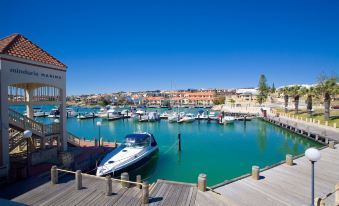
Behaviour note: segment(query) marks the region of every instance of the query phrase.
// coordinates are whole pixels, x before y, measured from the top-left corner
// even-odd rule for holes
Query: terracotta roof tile
[[[0,54],[5,54],[13,56],[30,60],[53,65],[64,68],[61,70],[66,70],[67,66],[52,56],[35,44],[22,35],[20,34],[13,34],[9,36],[2,39],[0,39]]]

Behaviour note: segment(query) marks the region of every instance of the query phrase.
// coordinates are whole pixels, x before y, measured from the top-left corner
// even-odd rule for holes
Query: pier
[[[314,122],[308,122],[303,120],[297,119],[293,119],[285,116],[271,115],[267,115],[269,116],[263,118],[264,120],[272,123],[284,128],[291,130],[291,131],[312,139],[319,142],[327,144],[332,140],[333,141],[339,142],[339,129],[337,129],[333,127],[321,125]]]
[[[99,177],[82,173],[78,171],[75,172],[56,168],[54,165],[51,170],[51,180],[35,188],[12,199],[12,201],[29,205],[119,205],[141,205],[145,204],[152,205],[180,205],[195,206],[212,205],[218,206],[227,205],[222,196],[214,192],[210,191],[206,187],[206,175],[201,174],[198,178],[198,184],[183,183],[163,180],[159,180],[151,185],[146,182],[141,182],[139,177],[135,182],[129,180],[127,173],[123,174],[121,179],[116,179],[108,177]]]
[[[304,156],[293,160],[293,164],[290,164],[290,160],[285,163],[279,164],[277,166],[267,169],[261,170],[258,175],[258,179],[253,178],[252,174],[248,174],[236,179],[227,181],[212,188],[226,198],[229,205],[254,205],[269,206],[273,205],[277,206],[298,205],[310,205],[311,185],[311,162]],[[338,144],[333,147],[336,149],[326,148],[321,151],[322,158],[315,165],[315,197],[323,199],[321,201],[327,205],[335,205],[335,196],[339,197],[338,191],[336,191],[335,187],[339,182],[339,146]]]

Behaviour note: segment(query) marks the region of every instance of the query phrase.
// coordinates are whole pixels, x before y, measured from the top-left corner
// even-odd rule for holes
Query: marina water
[[[308,147],[320,147],[321,145],[313,141],[271,124],[258,119],[246,122],[240,121],[235,121],[234,124],[226,125],[220,125],[213,121],[210,124],[205,121],[197,121],[185,124],[170,123],[166,120],[162,120],[158,122],[141,123],[135,122],[130,119],[112,121],[102,121],[101,131],[101,135],[105,141],[113,141],[122,142],[125,135],[130,133],[139,132],[149,132],[154,134],[159,146],[159,153],[155,156],[146,164],[142,167],[130,173],[131,178],[138,174],[142,175],[142,179],[148,179],[151,183],[159,179],[163,179],[195,183],[200,172],[208,175],[208,185],[214,185],[250,172],[252,165],[257,165],[262,168],[273,164],[285,159],[286,154],[298,155],[303,153]],[[102,120],[100,118],[83,120],[79,120],[76,118],[67,118],[67,130],[79,137],[89,139],[97,138],[99,134],[99,129],[95,123]],[[179,132],[181,135],[181,141],[182,151],[178,153],[177,141]],[[45,118],[38,118],[39,121],[46,122],[54,121],[53,119]],[[24,108],[20,107],[14,107],[14,109],[23,112]],[[190,112],[197,114],[197,109],[190,109]],[[80,111],[91,111],[91,109],[87,109],[81,108]],[[49,107],[41,108],[48,111]]]

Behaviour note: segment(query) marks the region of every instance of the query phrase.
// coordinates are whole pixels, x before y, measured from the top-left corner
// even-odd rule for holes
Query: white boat
[[[172,123],[177,122],[179,119],[179,114],[175,112],[171,113],[173,114],[169,114],[168,119],[169,122]]]
[[[235,119],[234,117],[230,116],[225,116],[218,122],[221,124],[229,124],[234,123]]]
[[[60,113],[59,109],[52,109],[49,114],[48,117],[51,118],[59,118],[60,117]]]
[[[128,118],[131,117],[132,113],[132,112],[126,109],[125,109],[121,111],[121,115],[122,114],[124,118]]]
[[[160,116],[161,119],[168,119],[168,118],[170,114],[166,112],[163,112]]]
[[[79,114],[71,108],[66,108],[66,113],[67,117],[75,117]]]
[[[148,115],[148,121],[151,122],[160,121],[160,117],[159,113],[155,112],[149,112]]]
[[[205,113],[207,112],[202,111],[204,112],[200,112],[196,115],[195,119],[200,120],[204,120],[208,119],[209,116]]]
[[[97,169],[96,174],[98,176],[104,176],[108,175],[115,176],[127,171],[134,169],[139,167],[149,160],[158,150],[158,145],[152,134],[146,133],[138,133],[134,134],[130,134],[126,136],[123,143],[119,147],[108,154],[103,159],[100,163]]]
[[[98,116],[93,112],[90,112],[86,113],[79,113],[77,117],[79,119],[88,119],[95,118]]]
[[[177,121],[179,123],[190,123],[195,121],[195,118],[193,114],[189,113],[187,114],[186,114]]]
[[[118,111],[113,109],[111,109],[107,111],[107,119],[110,120],[117,120],[122,118],[124,116],[121,114],[122,113]]]
[[[210,112],[208,116],[208,118],[214,120],[218,118],[219,117],[217,117],[215,112]]]
[[[98,117],[105,118],[107,118],[107,111],[109,111],[105,108],[100,108],[100,111],[97,113]]]

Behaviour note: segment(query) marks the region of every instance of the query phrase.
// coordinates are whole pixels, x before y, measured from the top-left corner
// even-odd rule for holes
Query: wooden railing
[[[35,134],[42,137],[60,133],[60,125],[59,123],[45,124],[40,123],[34,120],[27,117],[22,114],[11,109],[9,109],[9,119],[10,123],[22,129],[23,130],[30,130]]]

